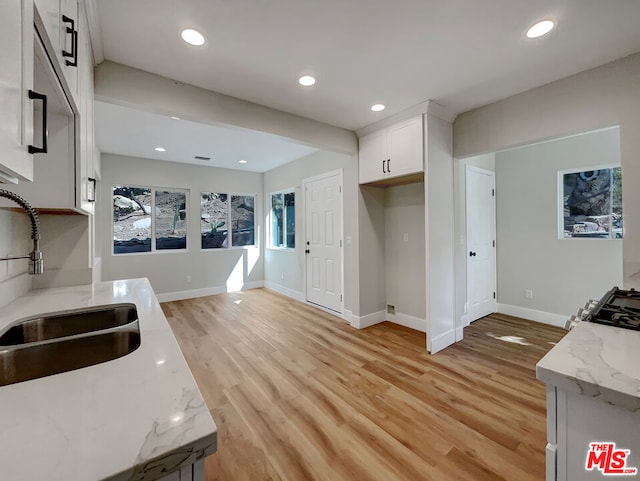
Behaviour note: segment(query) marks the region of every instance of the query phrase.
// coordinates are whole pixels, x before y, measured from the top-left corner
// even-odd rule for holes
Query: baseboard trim
[[[456,342],[463,340],[463,333],[464,329],[463,327],[459,327],[455,329],[455,338]]]
[[[424,319],[401,313],[397,313],[393,314],[387,313],[386,318],[387,321],[426,333],[426,320]]]
[[[382,310],[360,317],[351,315],[349,320],[352,327],[358,329],[362,329],[385,321],[387,316],[386,310]]]
[[[565,323],[569,316],[541,311],[512,305],[498,303],[497,305],[498,313],[514,316],[537,322],[564,328]]]
[[[231,289],[227,286],[217,286],[213,287],[167,293],[155,294],[159,302],[168,302],[208,296],[221,294],[229,292],[237,292],[237,289]],[[252,282],[248,282],[243,285],[241,290],[246,290],[260,288],[264,287],[264,281],[254,281]]]
[[[305,297],[303,293],[280,285],[269,281],[264,281],[264,287],[279,293],[293,299],[301,302],[305,302]]]
[[[456,330],[452,329],[430,340],[427,335],[427,348],[430,353],[434,354],[451,345],[456,342]]]

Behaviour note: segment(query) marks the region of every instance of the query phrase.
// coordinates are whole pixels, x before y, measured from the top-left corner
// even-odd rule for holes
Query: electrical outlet
[[[284,280],[285,278],[285,273],[283,272],[281,272],[281,280]]]
[[[409,240],[409,235],[408,233],[404,233],[403,236],[403,240],[404,242],[408,242]]]
[[[525,298],[528,299],[533,299],[533,291],[530,289],[526,289],[525,292]]]
[[[190,275],[187,275],[186,277],[186,281],[187,283],[191,283],[192,279]]]

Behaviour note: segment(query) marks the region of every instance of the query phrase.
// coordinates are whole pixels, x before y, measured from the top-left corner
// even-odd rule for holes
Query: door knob
[[[477,255],[476,252],[470,251],[469,254],[470,257],[475,257]]]

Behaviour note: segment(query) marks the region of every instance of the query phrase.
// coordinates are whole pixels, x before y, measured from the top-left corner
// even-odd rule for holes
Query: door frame
[[[343,169],[337,169],[328,172],[305,178],[302,181],[303,230],[304,234],[304,238],[301,251],[303,258],[303,270],[304,300],[306,304],[314,307],[347,320],[345,316],[345,287],[344,278],[345,274],[344,263],[344,241],[343,237],[344,227],[344,176]],[[308,301],[307,274],[307,259],[304,250],[306,248],[307,224],[306,198],[307,184],[328,178],[339,175],[340,187],[340,213],[341,217],[339,225],[340,230],[338,234],[340,243],[341,293],[340,311],[336,311]]]
[[[466,283],[465,290],[466,294],[464,314],[462,318],[462,328],[466,327],[470,325],[469,309],[469,262],[468,249],[469,221],[467,209],[468,201],[468,187],[469,172],[474,172],[490,176],[493,180],[493,187],[494,191],[493,202],[493,216],[492,235],[496,245],[492,251],[493,263],[493,290],[496,294],[495,301],[495,309],[497,313],[497,298],[498,294],[497,285],[497,237],[496,192],[495,171],[485,169],[469,164],[465,164],[465,181],[464,185],[465,193],[465,265]]]

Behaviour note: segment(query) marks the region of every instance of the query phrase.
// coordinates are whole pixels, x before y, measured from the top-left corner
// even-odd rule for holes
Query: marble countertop
[[[0,310],[0,330],[19,319],[36,314],[92,306],[119,303],[135,303],[138,312],[141,337],[141,347],[124,357],[96,365],[56,375],[0,387],[0,478],[15,481],[35,481],[153,480],[215,452],[217,445],[217,429],[150,285],[146,278],[122,281],[104,282],[89,285],[31,291]]]
[[[640,414],[640,331],[636,331],[586,322],[580,322],[552,349],[537,363],[536,370],[537,378],[547,384],[572,392],[599,399],[606,403]]]

